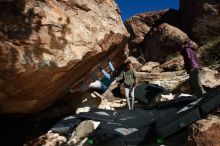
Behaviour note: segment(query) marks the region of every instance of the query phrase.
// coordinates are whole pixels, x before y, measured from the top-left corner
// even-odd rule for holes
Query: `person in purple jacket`
[[[183,43],[181,49],[181,53],[183,57],[184,61],[184,67],[189,75],[189,78],[190,84],[196,96],[199,97],[204,96],[202,95],[206,92],[205,91],[202,86],[201,82],[200,73],[201,65],[200,65],[196,54],[198,47],[195,43],[190,40],[187,40],[187,41]]]

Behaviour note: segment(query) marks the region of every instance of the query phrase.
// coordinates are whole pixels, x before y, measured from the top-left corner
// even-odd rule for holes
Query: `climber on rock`
[[[115,79],[115,72],[116,72],[113,66],[113,65],[109,59],[107,59],[108,65],[111,71],[111,73],[107,73],[100,65],[99,67],[99,71],[103,74],[103,78],[99,80],[97,76],[97,75],[92,74],[94,75],[90,77],[88,82],[82,82],[80,83],[80,87],[75,89],[71,89],[71,87],[69,91],[72,93],[76,92],[77,91],[84,91],[84,92],[90,89],[98,89],[104,92],[105,91],[106,91],[111,84]]]

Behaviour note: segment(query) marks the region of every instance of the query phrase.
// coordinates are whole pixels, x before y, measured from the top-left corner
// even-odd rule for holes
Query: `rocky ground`
[[[23,144],[28,145],[63,145],[61,144],[70,145],[85,145],[85,140],[88,135],[94,131],[95,126],[93,121],[85,121],[79,125],[73,133],[71,137],[66,137],[62,136],[57,133],[47,133],[53,124],[60,119],[70,114],[84,112],[88,111],[92,108],[95,107],[112,110],[123,109],[127,108],[125,99],[123,97],[119,92],[120,90],[118,84],[114,82],[107,91],[103,93],[99,93],[95,91],[88,92],[81,95],[80,100],[78,99],[78,103],[75,110],[73,104],[77,104],[75,100],[68,105],[64,106],[56,105],[39,114],[30,117],[22,118],[23,117],[17,118],[2,117],[1,122],[1,138],[3,138],[1,141],[2,144],[13,145],[19,145]],[[167,94],[163,95],[159,95],[155,98],[158,98],[157,102],[160,102],[170,100],[174,97],[175,94],[182,93],[191,93],[190,87],[187,83],[188,76],[185,71],[176,71],[172,72],[163,72],[159,73],[145,72],[137,72],[140,83],[146,82],[149,83],[155,83],[171,91]],[[177,134],[168,138],[165,142],[165,144],[171,146],[180,145],[192,145],[192,143],[202,143],[201,139],[207,136],[204,134],[208,134],[207,138],[212,137],[211,133],[217,129],[219,122],[218,117],[212,117],[197,122],[190,127],[187,133],[187,128]],[[201,71],[202,82],[207,91],[212,88],[220,84],[220,77],[218,72],[205,68]],[[205,132],[201,126],[203,122],[205,124],[209,123],[209,126],[205,126]],[[138,107],[144,106],[140,103],[136,102],[134,106]],[[146,69],[153,66],[150,62],[148,67],[146,63],[145,65]],[[219,136],[214,134],[217,140],[218,137]],[[216,116],[220,113],[216,111]],[[201,130],[204,133],[197,132]],[[10,139],[14,139],[14,141],[10,141]],[[171,64],[167,65],[171,67]],[[167,98],[168,96],[172,98]],[[77,132],[81,134],[76,134]],[[217,143],[219,141],[214,141]]]

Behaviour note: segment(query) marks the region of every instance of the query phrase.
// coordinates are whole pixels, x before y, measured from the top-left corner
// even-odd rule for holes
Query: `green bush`
[[[207,49],[202,50],[201,54],[201,58],[202,60],[205,64],[210,66],[211,65],[219,64],[220,62],[220,42],[215,45],[209,48],[205,48]]]
[[[199,18],[195,23],[193,27],[193,34],[196,41],[202,46],[199,51],[201,58],[202,62],[207,66],[214,66],[218,64],[220,64],[220,16],[218,15],[213,16],[211,15],[206,15],[206,16]]]

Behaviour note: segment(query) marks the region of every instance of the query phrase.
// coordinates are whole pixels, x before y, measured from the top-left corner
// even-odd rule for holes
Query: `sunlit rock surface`
[[[51,0],[39,1],[33,0],[27,1],[21,0],[19,1],[0,2],[0,80],[0,113],[32,113],[44,109],[65,96],[68,90],[71,85],[75,86],[82,80],[86,80],[90,77],[92,73],[97,71],[97,66],[102,65],[105,69],[107,65],[106,58],[110,59],[116,68],[122,64],[125,59],[124,52],[128,35],[127,31],[124,26],[120,16],[118,8],[113,0],[99,1],[101,0],[59,0],[61,1]]]
[[[211,115],[204,119],[202,119],[191,125],[188,129],[188,146],[219,146],[220,144],[220,117]]]

